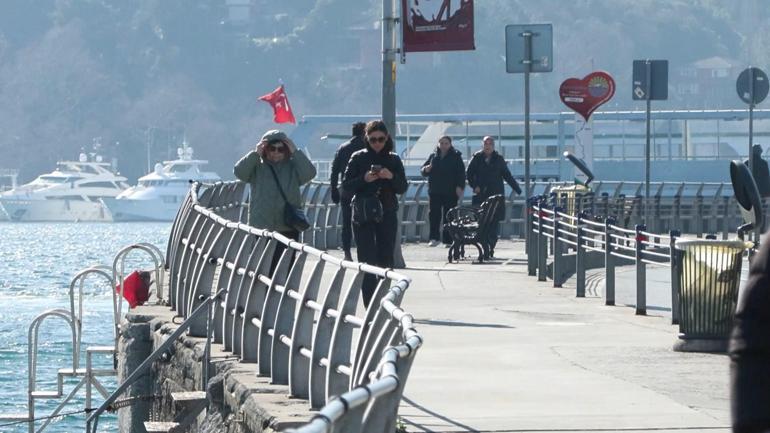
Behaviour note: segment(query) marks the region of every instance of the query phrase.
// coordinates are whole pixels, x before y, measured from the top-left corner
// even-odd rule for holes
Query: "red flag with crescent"
[[[271,105],[274,112],[274,123],[288,123],[295,124],[296,121],[292,111],[283,85],[280,85],[277,89],[270,93],[259,97],[258,100],[264,101]]]

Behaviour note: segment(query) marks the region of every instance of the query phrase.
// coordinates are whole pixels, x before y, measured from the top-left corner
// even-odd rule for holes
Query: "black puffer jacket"
[[[421,168],[421,174],[428,178],[429,194],[452,196],[456,195],[456,188],[465,188],[465,168],[461,152],[453,148],[449,149],[446,155],[442,157],[438,147],[435,152],[430,155]],[[431,172],[426,172],[426,168],[432,164]]]
[[[334,189],[338,188],[338,184],[341,183],[346,170],[347,165],[353,153],[366,147],[363,136],[354,136],[348,141],[340,145],[337,150],[332,165],[330,178],[331,186]]]
[[[520,194],[521,190],[518,184],[511,174],[504,159],[496,151],[492,153],[488,163],[486,160],[483,151],[478,151],[473,156],[468,166],[467,173],[467,178],[469,186],[473,189],[480,188],[480,192],[477,195],[484,199],[495,194],[504,194],[504,188],[503,181],[507,182],[513,190]]]
[[[398,201],[397,194],[403,194],[408,187],[403,164],[397,154],[391,152],[386,148],[379,153],[368,147],[354,153],[351,157],[346,170],[342,186],[347,192],[353,195],[359,194],[368,195],[378,195],[385,211],[398,209]],[[393,173],[393,179],[378,179],[369,183],[364,180],[364,176],[370,169],[372,165],[380,165]]]

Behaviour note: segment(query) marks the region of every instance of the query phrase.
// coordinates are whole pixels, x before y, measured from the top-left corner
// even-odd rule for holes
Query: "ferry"
[[[176,215],[178,209],[189,189],[191,182],[213,183],[222,179],[215,173],[203,171],[202,167],[209,161],[193,159],[193,149],[184,143],[182,147],[177,149],[178,159],[156,164],[153,172],[139,178],[138,184],[124,191],[115,197],[106,197],[101,200],[112,220],[117,222],[126,221],[172,221]]]
[[[54,171],[39,176],[31,182],[0,193],[0,206],[11,221],[24,222],[109,222],[111,218],[102,205],[100,199],[115,197],[129,187],[126,178],[115,173],[109,163],[103,162],[101,155],[81,153],[77,161],[59,161]]]

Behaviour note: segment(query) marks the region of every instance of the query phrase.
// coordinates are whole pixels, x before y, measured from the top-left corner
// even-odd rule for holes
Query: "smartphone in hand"
[[[378,173],[382,168],[382,166],[380,165],[373,165],[370,167],[370,171],[371,171],[374,173]]]

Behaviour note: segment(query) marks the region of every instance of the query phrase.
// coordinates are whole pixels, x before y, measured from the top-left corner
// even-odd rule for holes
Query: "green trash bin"
[[[731,332],[737,304],[743,255],[746,245],[744,241],[734,240],[681,239],[676,241],[675,247],[679,254],[677,270],[679,279],[679,318],[680,332],[678,341],[674,344],[674,350],[683,351],[714,352],[726,352],[729,337]]]

